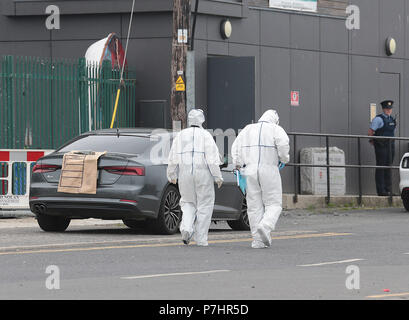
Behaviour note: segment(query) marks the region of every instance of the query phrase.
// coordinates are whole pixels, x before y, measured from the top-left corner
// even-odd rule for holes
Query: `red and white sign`
[[[7,162],[12,161],[19,162],[17,161],[28,162],[34,162],[38,160],[40,158],[44,156],[45,152],[43,151],[37,151],[17,150],[0,150],[0,162]]]
[[[297,108],[300,104],[300,92],[298,91],[291,91],[291,97],[290,95],[291,102],[291,106],[296,106]]]

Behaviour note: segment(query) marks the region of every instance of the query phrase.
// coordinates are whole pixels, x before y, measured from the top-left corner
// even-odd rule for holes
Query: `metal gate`
[[[77,60],[28,57],[3,56],[1,60],[0,75],[0,148],[7,149],[55,149],[72,138],[83,132],[98,129],[109,128],[121,71],[112,68],[111,63],[105,60],[102,66],[95,64],[87,64],[84,57]],[[124,78],[115,126],[122,127],[135,127],[136,120],[135,73],[128,69],[124,73]]]

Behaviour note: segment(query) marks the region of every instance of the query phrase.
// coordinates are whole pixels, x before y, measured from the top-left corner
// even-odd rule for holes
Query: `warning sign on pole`
[[[178,29],[178,43],[182,43],[187,44],[188,42],[188,30],[186,29]]]
[[[185,89],[185,84],[183,79],[182,76],[179,76],[176,82],[176,91],[185,91],[186,87]]]
[[[300,104],[300,92],[298,91],[291,91],[291,106],[296,106],[297,108]]]

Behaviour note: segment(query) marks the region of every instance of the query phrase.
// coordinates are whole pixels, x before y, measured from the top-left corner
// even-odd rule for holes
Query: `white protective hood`
[[[199,109],[194,109],[190,111],[188,115],[188,125],[189,127],[193,126],[197,126],[202,127],[202,125],[205,121],[205,118],[203,110]]]
[[[278,125],[279,123],[279,118],[278,114],[275,110],[271,109],[269,110],[267,110],[261,117],[258,122],[267,122],[272,123]]]

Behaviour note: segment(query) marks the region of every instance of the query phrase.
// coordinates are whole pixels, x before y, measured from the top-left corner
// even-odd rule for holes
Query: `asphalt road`
[[[45,233],[38,228],[32,218],[18,219],[0,219],[0,299],[128,299],[179,300],[206,299],[237,300],[325,299],[348,300],[409,299],[409,214],[400,208],[378,210],[358,210],[317,213],[306,211],[283,212],[273,236],[273,246],[268,249],[251,249],[249,232],[234,232],[224,223],[212,224],[209,236],[209,247],[186,246],[181,243],[179,234],[172,236],[159,236],[129,229],[118,221],[113,221],[100,225],[90,222],[73,223],[64,233]]]

